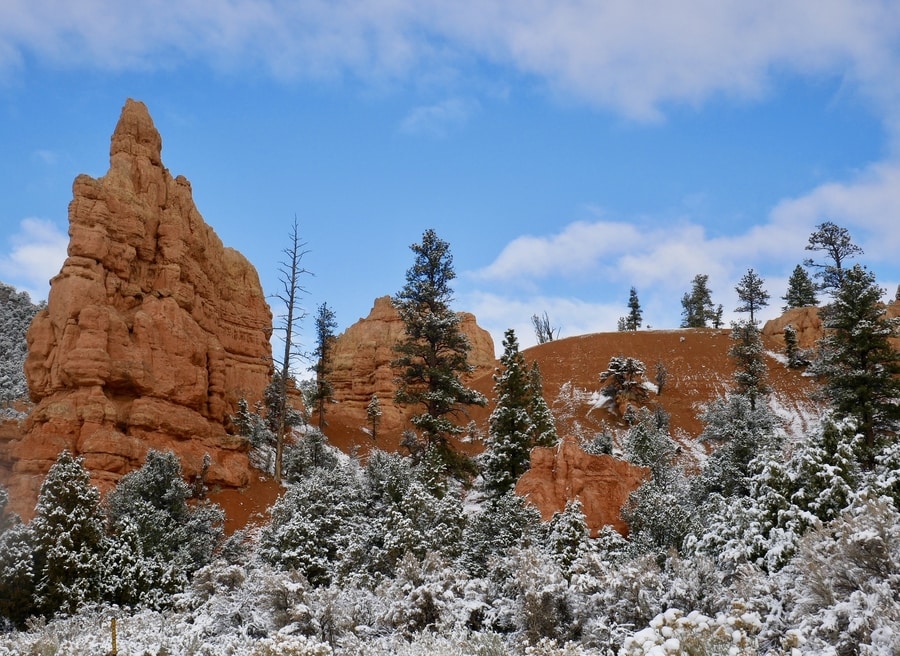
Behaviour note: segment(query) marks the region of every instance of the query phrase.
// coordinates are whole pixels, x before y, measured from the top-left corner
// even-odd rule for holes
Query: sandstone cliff
[[[619,514],[630,496],[649,476],[649,470],[608,455],[594,455],[586,453],[573,439],[569,438],[561,441],[556,447],[548,448],[539,447],[532,450],[531,467],[519,480],[515,488],[516,493],[526,498],[537,507],[546,522],[554,513],[564,511],[567,501],[577,499],[581,501],[587,524],[594,537],[604,525],[610,525],[623,535],[627,534],[629,528]]]
[[[332,441],[346,448],[366,437],[361,430],[367,425],[366,410],[373,394],[377,395],[383,412],[379,433],[391,442],[379,442],[380,448],[391,448],[400,432],[407,427],[407,419],[421,408],[397,406],[393,400],[398,372],[391,367],[391,361],[397,357],[394,347],[404,336],[404,324],[388,296],[377,298],[368,316],[352,325],[336,339],[332,353],[333,371],[329,377],[334,389],[335,406],[331,411],[331,429],[326,431]],[[483,376],[493,371],[496,365],[493,341],[489,333],[477,325],[474,315],[460,312],[460,329],[467,337],[471,345],[469,361],[475,368],[468,380]]]
[[[272,317],[253,266],[237,251],[227,248],[204,221],[193,202],[190,183],[183,176],[172,177],[161,161],[162,140],[144,104],[128,99],[111,140],[109,172],[100,179],[77,176],[69,209],[69,254],[59,274],[51,280],[48,308],[37,315],[29,331],[26,370],[31,396],[36,405],[26,424],[26,435],[11,450],[7,466],[13,509],[28,514],[41,480],[61,449],[67,448],[83,456],[96,481],[104,488],[142,462],[148,448],[171,449],[181,457],[187,475],[197,471],[206,452],[212,457],[209,483],[237,487],[247,482],[248,463],[242,440],[226,434],[226,426],[239,398],[259,399],[270,375]]]

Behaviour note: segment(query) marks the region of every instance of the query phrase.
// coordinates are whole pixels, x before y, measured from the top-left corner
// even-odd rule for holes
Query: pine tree
[[[318,426],[320,430],[324,429],[327,406],[332,399],[334,390],[329,378],[332,370],[332,351],[335,340],[334,330],[337,326],[336,316],[333,310],[324,302],[318,307],[315,318],[316,347],[313,353],[316,362],[310,369],[315,372],[315,390],[313,396],[314,409],[318,419]]]
[[[804,268],[798,264],[794,269],[788,281],[788,285],[786,293],[782,298],[786,303],[783,307],[784,312],[793,308],[808,307],[814,307],[818,305],[818,299],[816,293],[816,286]]]
[[[373,440],[377,440],[377,433],[383,413],[380,402],[377,394],[373,394],[366,408],[366,414],[371,436]]]
[[[90,478],[81,458],[76,459],[65,449],[59,455],[41,487],[33,519],[30,526],[34,541],[35,598],[38,611],[47,616],[60,612],[72,613],[86,603],[99,600],[102,592],[103,554],[105,547],[103,542],[104,530],[99,491],[90,482]]]
[[[553,421],[542,395],[539,368],[529,369],[521,352],[513,329],[507,329],[503,342],[504,352],[500,359],[501,368],[494,375],[496,406],[489,419],[489,433],[482,458],[484,473],[485,487],[495,496],[501,496],[510,490],[519,478],[530,467],[530,451],[535,446],[555,442],[556,436]]]
[[[26,333],[35,315],[44,305],[34,305],[26,292],[17,292],[13,287],[0,283],[0,407],[6,406],[10,402],[27,398],[28,390],[24,372],[24,365],[27,353]]]
[[[826,259],[826,263],[818,263],[810,258],[804,261],[805,266],[817,269],[815,276],[821,279],[820,289],[835,293],[843,285],[847,261],[857,255],[863,254],[863,250],[853,242],[848,230],[829,221],[818,224],[816,230],[810,235],[806,250],[824,252]]]
[[[642,313],[636,289],[635,287],[631,287],[630,289],[628,305],[629,312],[625,320],[625,329],[629,331],[636,331],[640,329],[642,320]]]
[[[866,466],[873,467],[879,448],[894,434],[900,422],[900,356],[889,341],[897,335],[897,320],[886,318],[886,310],[880,299],[884,291],[876,285],[874,275],[858,264],[843,273],[843,281],[834,294],[834,301],[823,309],[823,322],[827,330],[820,343],[820,353],[813,370],[824,379],[824,388],[838,417],[855,419],[857,430],[864,436],[861,457]]]
[[[451,282],[455,277],[449,245],[430,228],[423,235],[421,243],[409,246],[416,255],[414,265],[406,272],[406,286],[392,299],[405,326],[405,338],[395,347],[399,357],[393,363],[401,371],[396,398],[399,403],[420,405],[425,408],[411,420],[422,433],[427,447],[432,445],[452,469],[467,469],[466,459],[453,451],[449,443],[450,436],[460,433],[461,429],[449,417],[466,405],[483,405],[487,402],[483,395],[463,385],[460,375],[473,370],[467,359],[470,344],[459,328],[460,318],[450,307],[452,296]]]
[[[767,369],[764,357],[764,350],[759,329],[754,322],[741,321],[732,324],[732,331],[731,335],[732,343],[729,354],[736,363],[734,377],[737,392],[747,397],[751,405],[751,409],[755,409],[758,397],[768,394],[770,390],[767,380]]]
[[[751,268],[743,275],[735,289],[742,304],[735,311],[740,313],[749,312],[750,318],[750,323],[755,323],[755,313],[763,307],[768,305],[769,293],[763,288],[764,280]]]
[[[797,334],[795,329],[791,324],[787,324],[784,328],[785,353],[788,363],[788,367],[793,369],[809,366],[810,362],[806,350],[800,349]]]
[[[604,396],[614,399],[617,405],[624,406],[632,402],[639,404],[643,403],[648,398],[648,391],[644,385],[646,368],[643,362],[635,358],[619,356],[615,356],[610,359],[607,369],[599,374],[599,378]]]
[[[699,328],[706,327],[708,321],[715,318],[715,310],[711,298],[711,293],[708,287],[708,274],[697,274],[692,281],[691,292],[684,295],[682,299],[683,317],[681,327],[692,328]]]

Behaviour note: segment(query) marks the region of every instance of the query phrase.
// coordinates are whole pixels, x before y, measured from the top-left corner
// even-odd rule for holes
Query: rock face
[[[12,451],[10,496],[27,515],[42,477],[63,447],[83,456],[96,481],[103,488],[142,463],[148,448],[172,450],[181,457],[186,474],[198,471],[207,452],[212,460],[208,482],[225,486],[241,486],[247,482],[248,460],[242,440],[225,433],[238,398],[259,399],[270,375],[272,316],[253,266],[238,251],[225,247],[194,206],[190,184],[182,175],[174,179],[161,162],[161,139],[144,104],[128,99],[112,138],[109,173],[97,180],[83,174],[75,179],[70,207],[68,256],[59,274],[52,279],[47,309],[37,315],[28,333],[29,354],[25,367],[34,409],[26,424],[26,436]]]
[[[824,334],[824,328],[820,317],[818,308],[814,307],[790,308],[781,316],[766,322],[762,330],[763,335],[778,338],[783,342],[784,327],[791,324],[795,330],[799,347],[803,349],[813,348],[815,344]]]
[[[515,488],[516,493],[525,497],[538,508],[544,521],[551,519],[554,513],[563,511],[567,501],[577,499],[581,501],[588,527],[594,537],[604,525],[612,525],[620,534],[627,535],[628,527],[620,515],[629,495],[640,486],[649,475],[649,470],[606,455],[591,455],[582,450],[573,439],[567,438],[553,448],[536,447],[531,453],[531,467],[519,480]]]
[[[397,371],[391,368],[391,361],[398,357],[393,347],[404,337],[404,324],[388,296],[377,298],[367,318],[359,320],[337,338],[333,348],[333,370],[329,379],[334,389],[334,399],[340,406],[341,421],[349,425],[366,426],[366,409],[374,393],[378,396],[383,413],[379,430],[385,434],[402,430],[409,415],[418,410],[414,408],[403,408],[393,403]],[[475,368],[473,377],[493,370],[496,365],[493,340],[488,332],[477,325],[474,315],[460,312],[460,329],[467,337],[471,345],[468,360]]]

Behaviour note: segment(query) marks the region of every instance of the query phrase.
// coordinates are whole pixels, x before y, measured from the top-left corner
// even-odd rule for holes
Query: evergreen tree
[[[732,331],[731,335],[732,343],[729,353],[735,363],[734,379],[736,384],[736,391],[740,394],[746,396],[750,403],[751,409],[755,409],[758,396],[769,394],[770,389],[766,380],[767,376],[767,369],[764,357],[764,350],[759,329],[755,322],[740,321],[732,324]]]
[[[501,496],[510,490],[519,478],[530,467],[530,453],[532,448],[555,440],[555,427],[542,395],[539,370],[535,368],[529,369],[521,352],[513,329],[507,329],[503,342],[504,352],[500,359],[500,366],[494,376],[495,386],[496,406],[490,417],[485,452],[482,458],[485,486],[494,496]]]
[[[735,289],[742,304],[735,311],[740,313],[749,312],[750,318],[750,323],[755,323],[755,313],[763,307],[768,305],[769,293],[763,288],[764,280],[751,268],[743,275]]]
[[[421,405],[425,410],[413,417],[413,424],[422,432],[426,446],[434,446],[441,457],[456,469],[466,469],[465,459],[452,451],[448,438],[462,431],[449,417],[466,405],[483,405],[487,402],[483,395],[463,385],[460,375],[473,370],[467,359],[470,344],[459,328],[460,318],[450,307],[452,296],[451,282],[455,277],[449,245],[430,228],[423,235],[421,243],[409,246],[416,256],[414,264],[406,273],[406,286],[392,299],[405,326],[405,338],[395,347],[399,356],[393,364],[401,371],[396,398],[399,403]]]
[[[111,595],[117,603],[133,604],[138,602],[158,607],[167,605],[170,595],[183,591],[194,571],[209,563],[222,537],[224,514],[218,506],[207,503],[190,504],[191,489],[182,476],[181,463],[173,452],[164,453],[150,449],[142,467],[125,475],[105,500],[109,526],[118,543],[115,547],[120,560],[134,562],[135,577],[130,580],[121,574],[113,583]]]
[[[867,466],[873,466],[879,449],[894,434],[900,421],[900,359],[890,340],[897,336],[897,320],[886,318],[886,310],[880,299],[884,291],[876,285],[874,275],[858,264],[843,273],[843,281],[834,294],[834,301],[823,309],[823,322],[828,332],[821,340],[819,357],[814,364],[814,371],[824,379],[824,388],[838,418],[854,418],[857,430],[863,435],[861,458]]]
[[[804,268],[798,264],[795,267],[788,281],[788,285],[786,293],[782,298],[786,303],[783,307],[784,312],[793,308],[806,307],[813,307],[818,305],[818,299],[816,293],[816,286]]]
[[[563,511],[554,514],[547,526],[547,537],[546,542],[551,555],[567,578],[571,576],[572,566],[581,554],[588,550],[590,534],[587,526],[582,504],[580,500],[576,499],[567,501]]]
[[[723,323],[723,308],[722,304],[719,304],[714,311],[711,318],[712,326],[713,328],[718,329],[722,327]]]
[[[617,405],[624,406],[632,402],[639,404],[643,403],[648,398],[648,391],[644,385],[646,368],[643,362],[635,358],[619,356],[615,356],[610,359],[607,369],[599,374],[599,378],[602,388],[603,395],[614,399]]]
[[[708,287],[708,274],[698,274],[693,278],[691,292],[685,294],[682,299],[683,317],[681,327],[692,328],[699,328],[706,327],[708,321],[715,318],[715,309],[711,299],[711,293]]]
[[[535,506],[513,492],[508,492],[500,496],[492,497],[479,513],[470,516],[466,526],[462,542],[462,562],[470,573],[477,576],[486,576],[492,559],[504,556],[510,548],[524,545],[537,538],[541,526],[540,515]]]
[[[368,424],[370,429],[370,433],[373,440],[377,440],[377,433],[383,413],[378,395],[373,394],[366,408],[366,415]]]
[[[809,365],[810,361],[806,350],[800,349],[797,334],[795,329],[791,324],[787,324],[784,328],[785,353],[788,363],[788,367],[793,369],[804,367]]]
[[[804,266],[816,268],[815,278],[821,278],[820,289],[835,293],[843,285],[847,261],[857,255],[863,254],[863,250],[853,242],[848,230],[829,221],[818,224],[815,231],[810,235],[806,250],[824,252],[826,259],[826,263],[817,263],[811,258],[804,260]]]
[[[73,613],[83,605],[101,598],[103,580],[104,525],[99,491],[93,486],[80,458],[76,459],[65,449],[59,455],[41,487],[33,519],[30,526],[34,542],[35,599],[38,612],[48,616],[58,612]]]
[[[318,426],[320,430],[324,429],[327,405],[332,399],[334,389],[329,379],[332,369],[332,351],[335,340],[334,330],[337,326],[336,316],[333,310],[324,303],[318,307],[315,318],[316,347],[313,353],[316,362],[310,369],[315,372],[315,390],[313,396],[313,404],[318,420]]]
[[[629,312],[625,320],[625,329],[629,331],[636,331],[640,329],[642,321],[642,313],[636,289],[635,287],[631,287],[630,289],[628,305]]]

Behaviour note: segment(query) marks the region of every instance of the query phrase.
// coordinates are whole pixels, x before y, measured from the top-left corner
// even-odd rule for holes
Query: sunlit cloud
[[[59,230],[53,222],[34,218],[27,218],[21,221],[19,231],[10,239],[9,250],[0,254],[0,274],[5,282],[27,292],[35,299],[46,299],[49,289],[49,280],[59,272],[66,257],[69,236]]]

